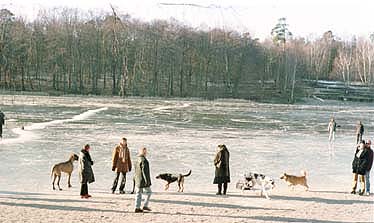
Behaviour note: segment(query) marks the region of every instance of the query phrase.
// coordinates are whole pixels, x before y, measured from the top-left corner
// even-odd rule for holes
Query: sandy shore
[[[344,191],[328,191],[318,190],[307,192],[282,190],[284,191],[272,191],[271,200],[259,197],[259,191],[247,191],[243,193],[236,191],[231,192],[228,196],[216,196],[213,191],[204,193],[196,192],[177,193],[173,192],[154,192],[150,205],[153,211],[149,213],[134,214],[134,195],[128,194],[121,195],[117,194],[113,195],[105,192],[92,191],[93,198],[84,201],[78,196],[72,195],[72,191],[34,193],[11,191],[0,191],[0,222],[163,222],[288,222],[325,222],[329,223],[352,222],[374,222],[374,197],[352,195]]]

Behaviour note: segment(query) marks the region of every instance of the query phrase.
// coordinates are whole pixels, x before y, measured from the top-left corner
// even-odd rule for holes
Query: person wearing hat
[[[82,150],[81,150],[79,158],[79,174],[81,186],[81,190],[80,192],[81,198],[88,198],[92,196],[88,193],[88,183],[92,183],[95,182],[94,174],[92,168],[93,162],[90,155],[89,151],[91,148],[89,144],[86,144]]]

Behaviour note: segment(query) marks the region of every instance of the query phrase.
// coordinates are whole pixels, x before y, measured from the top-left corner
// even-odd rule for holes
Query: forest
[[[284,98],[292,102],[303,90],[299,82],[303,80],[330,80],[343,81],[348,85],[353,82],[359,82],[366,86],[374,83],[374,36],[357,36],[349,40],[339,38],[328,29],[317,38],[311,39],[293,36],[285,17],[273,22],[275,26],[269,31],[269,38],[261,41],[250,34],[216,28],[205,30],[190,27],[175,19],[146,22],[135,19],[126,14],[117,14],[115,8],[110,12],[97,14],[69,8],[57,8],[46,10],[41,10],[35,20],[29,21],[20,16],[16,16],[8,9],[0,9],[0,89],[12,91],[44,92],[51,94],[82,94],[123,96],[176,97],[227,98],[261,99],[275,97]]]

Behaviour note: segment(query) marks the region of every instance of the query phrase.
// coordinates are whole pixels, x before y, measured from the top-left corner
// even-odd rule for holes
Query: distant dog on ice
[[[174,174],[168,173],[158,174],[160,175],[156,176],[156,179],[161,179],[166,181],[167,183],[165,186],[165,191],[168,190],[170,184],[177,181],[178,185],[178,192],[183,192],[184,190],[184,181],[185,177],[186,177],[190,176],[192,171],[191,170],[186,174],[185,175],[179,174]]]
[[[238,189],[245,190],[251,190],[255,185],[259,185],[261,188],[261,196],[264,194],[267,199],[270,199],[268,192],[268,191],[273,189],[275,187],[275,183],[273,179],[270,177],[263,174],[249,172],[244,175],[244,183],[243,181],[239,181],[236,186]]]
[[[302,176],[298,176],[290,175],[286,173],[282,173],[284,174],[280,176],[280,179],[282,179],[287,183],[290,188],[291,186],[293,190],[294,188],[294,186],[299,185],[304,186],[307,192],[309,190],[309,186],[307,184],[307,179],[306,177],[307,173],[304,169],[303,171],[301,171]]]
[[[61,176],[61,173],[64,172],[68,174],[68,186],[69,188],[72,187],[70,180],[73,169],[73,162],[78,160],[79,158],[77,154],[72,153],[68,161],[67,161],[60,163],[57,164],[52,167],[51,173],[51,177],[54,176],[52,184],[53,186],[53,190],[55,190],[55,181],[58,176],[57,185],[60,191],[61,189],[59,184]]]

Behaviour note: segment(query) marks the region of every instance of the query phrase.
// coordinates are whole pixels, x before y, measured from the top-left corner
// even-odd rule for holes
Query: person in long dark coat
[[[0,140],[2,138],[3,126],[5,123],[5,117],[4,113],[0,111]]]
[[[364,132],[364,127],[361,121],[358,121],[356,128],[356,144],[360,143],[362,140],[362,139]]]
[[[218,145],[218,151],[216,155],[214,160],[215,172],[215,176],[213,184],[218,184],[218,190],[217,195],[222,195],[222,184],[223,186],[223,195],[226,195],[228,184],[230,181],[229,156],[230,157],[229,151],[225,145]]]
[[[368,163],[367,170],[365,175],[365,179],[366,195],[369,196],[370,196],[370,173],[373,163],[373,150],[371,148],[371,140],[368,140],[366,147],[368,154]]]
[[[92,168],[93,162],[89,153],[90,147],[90,145],[86,144],[82,150],[81,150],[79,158],[79,165],[80,163],[79,169],[79,173],[81,186],[81,190],[80,192],[81,198],[88,198],[92,196],[88,194],[88,183],[92,183],[96,181],[95,180],[94,174]]]
[[[368,167],[369,161],[369,154],[367,148],[365,148],[365,143],[366,142],[362,141],[357,148],[354,157],[352,164],[353,180],[352,190],[351,193],[354,194],[356,193],[357,184],[358,178],[360,182],[361,191],[358,194],[363,195],[365,191],[365,182],[364,177],[366,173]]]

